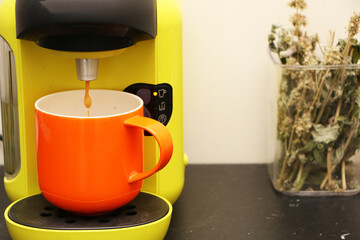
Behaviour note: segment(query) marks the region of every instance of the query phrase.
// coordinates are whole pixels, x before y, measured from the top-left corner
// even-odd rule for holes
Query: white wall
[[[287,26],[289,17],[293,12],[287,5],[288,0],[262,0],[258,1],[248,0],[182,0],[183,20],[184,88],[184,100],[185,150],[189,156],[190,163],[261,163],[267,160],[266,139],[267,115],[266,111],[268,74],[271,67],[266,51],[268,34],[272,23],[280,23]],[[308,33],[318,32],[321,39],[325,42],[328,30],[336,30],[336,37],[345,36],[345,28],[351,15],[355,11],[360,11],[360,0],[319,0],[313,1],[307,0],[308,7],[305,13],[308,18]]]

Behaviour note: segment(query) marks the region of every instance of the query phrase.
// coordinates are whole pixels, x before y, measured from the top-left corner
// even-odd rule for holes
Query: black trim
[[[46,0],[16,0],[16,26],[17,38],[26,40],[35,41],[39,46],[55,50],[76,51],[98,51],[119,49],[131,46],[139,41],[155,38],[157,33],[156,12],[156,0]]]

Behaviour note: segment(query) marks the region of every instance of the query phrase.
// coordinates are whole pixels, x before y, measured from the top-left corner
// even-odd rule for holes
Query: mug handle
[[[136,116],[127,120],[124,122],[125,126],[136,127],[142,128],[154,136],[158,143],[160,150],[160,157],[158,162],[155,167],[151,169],[144,172],[133,172],[129,178],[128,182],[133,183],[146,178],[152,175],[158,171],[165,167],[170,160],[173,152],[173,143],[172,138],[168,129],[161,123],[153,119],[145,117],[140,116]]]

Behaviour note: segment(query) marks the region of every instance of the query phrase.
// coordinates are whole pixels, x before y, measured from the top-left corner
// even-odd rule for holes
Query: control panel
[[[171,85],[166,83],[157,85],[141,83],[137,83],[127,87],[124,91],[134,94],[138,96],[143,99],[144,105],[144,116],[154,119],[160,122],[166,126],[170,119],[172,113],[173,101],[173,94]]]

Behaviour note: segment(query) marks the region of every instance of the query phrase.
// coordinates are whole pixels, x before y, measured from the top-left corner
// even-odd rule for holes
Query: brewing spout
[[[98,65],[98,59],[76,59],[77,76],[79,80],[86,81],[90,81],[95,80],[97,79]]]

